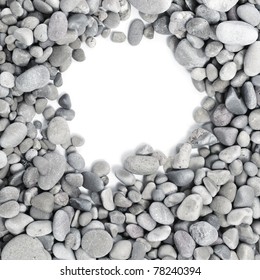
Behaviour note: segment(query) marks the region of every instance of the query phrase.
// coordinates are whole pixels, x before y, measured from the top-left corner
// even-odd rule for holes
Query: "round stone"
[[[209,246],[213,244],[218,238],[218,233],[215,227],[214,227],[210,224],[206,222],[201,221],[193,224],[190,226],[189,230],[192,237],[198,245],[203,246]]]
[[[64,118],[60,117],[54,117],[50,122],[47,129],[47,136],[51,143],[56,144],[56,145],[63,144],[67,143],[70,139],[70,130],[68,124]]]
[[[93,229],[95,230],[90,230],[85,233],[82,238],[81,244],[82,248],[86,251],[88,255],[94,258],[100,258],[105,256],[112,250],[113,244],[113,240],[109,233],[103,230],[99,229]]]
[[[38,239],[34,238],[31,237],[25,234],[23,234],[15,237],[8,242],[3,249],[1,255],[1,259],[4,260],[51,260],[51,257],[49,253],[45,250],[42,244]]]

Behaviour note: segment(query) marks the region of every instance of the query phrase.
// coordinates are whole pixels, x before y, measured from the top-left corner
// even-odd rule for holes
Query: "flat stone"
[[[174,220],[174,217],[172,213],[163,203],[158,202],[154,202],[150,205],[149,210],[149,212],[153,220],[160,224],[166,225],[170,225],[173,224]]]
[[[209,246],[213,244],[218,238],[218,233],[216,229],[210,224],[206,222],[201,221],[193,224],[190,226],[189,230],[192,237],[198,245],[203,246]]]
[[[31,237],[25,234],[22,234],[15,237],[8,242],[3,249],[1,255],[1,259],[4,260],[51,260],[51,256],[50,255],[44,248],[42,244],[38,239],[34,238]]]
[[[168,10],[170,6],[172,1],[170,0],[163,0],[159,1],[153,0],[129,0],[129,3],[134,6],[137,10],[145,14],[160,14]]]
[[[105,256],[111,252],[113,245],[113,240],[109,233],[103,230],[99,229],[94,229],[88,231],[83,235],[81,243],[82,249],[85,250],[88,255],[94,258],[100,258]]]
[[[134,174],[141,175],[150,175],[156,173],[159,168],[159,162],[157,158],[150,156],[145,156],[137,155],[135,156],[131,156],[126,159],[124,163],[124,165],[125,169]]]
[[[191,194],[184,199],[180,205],[177,210],[177,216],[180,220],[187,221],[196,221],[200,216],[202,209],[203,205],[203,201],[201,196],[197,194]]]
[[[42,65],[38,65],[31,68],[27,70],[21,74],[16,78],[16,86],[19,91],[24,92],[30,92],[34,90],[39,89],[45,86],[49,83],[50,79],[50,75],[49,71],[46,67]]]

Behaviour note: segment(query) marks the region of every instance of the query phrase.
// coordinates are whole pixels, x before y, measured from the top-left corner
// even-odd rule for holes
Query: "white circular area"
[[[186,137],[188,131],[194,123],[192,113],[195,107],[199,105],[202,97],[195,89],[190,78],[190,74],[184,70],[182,66],[178,65],[166,43],[166,36],[156,35],[154,40],[144,39],[138,47],[132,47],[126,43],[120,44],[113,43],[109,39],[97,38],[97,46],[93,49],[84,46],[86,61],[78,63],[74,61],[69,69],[63,74],[64,84],[60,92],[68,92],[71,96],[73,108],[76,112],[76,117],[70,124],[72,132],[81,134],[86,140],[84,147],[80,151],[84,157],[88,166],[97,159],[104,159],[113,165],[120,164],[123,155],[143,143],[147,143],[167,154]]]

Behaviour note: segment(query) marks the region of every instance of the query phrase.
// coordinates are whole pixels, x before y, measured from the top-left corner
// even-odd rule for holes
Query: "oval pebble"
[[[135,19],[131,24],[129,28],[128,35],[128,40],[129,44],[133,46],[137,46],[141,41],[143,36],[144,30],[144,26],[145,28],[143,21],[139,19]]]
[[[57,41],[61,39],[66,35],[68,27],[68,21],[66,16],[63,12],[57,11],[51,15],[48,28],[48,35],[49,39],[53,41]]]
[[[239,0],[206,0],[202,0],[203,4],[204,4],[209,8],[213,10],[215,10],[221,12],[226,12],[230,10],[230,9],[236,5]]]
[[[30,92],[34,90],[42,88],[48,84],[50,79],[50,75],[49,71],[45,66],[41,65],[37,66],[35,66],[27,70],[17,77],[16,82],[16,88],[22,92]]]
[[[161,227],[156,227],[155,229],[148,233],[147,238],[148,241],[151,242],[160,242],[166,240],[170,235],[171,231],[171,227],[169,226],[159,226]]]
[[[51,143],[58,145],[67,143],[70,139],[70,130],[68,124],[64,118],[60,117],[54,117],[50,122],[47,129],[47,136]]]
[[[244,59],[244,70],[245,74],[251,77],[258,75],[260,72],[260,63],[258,58],[260,54],[260,42],[258,41],[251,45],[250,45],[246,52]]]
[[[126,159],[124,163],[124,165],[125,169],[134,174],[141,175],[150,175],[156,172],[159,168],[159,162],[157,158],[150,156],[142,156],[136,155],[138,156],[131,156]]]
[[[16,122],[11,124],[4,130],[4,131],[0,139],[0,143],[1,147],[6,148],[14,148],[20,144],[23,141],[27,134],[27,128],[25,124]]]
[[[85,250],[88,255],[94,258],[100,258],[105,256],[111,252],[113,245],[113,240],[109,233],[103,230],[99,229],[99,230],[94,229],[88,231],[83,235],[81,243],[83,250]]]
[[[172,1],[170,0],[163,0],[159,1],[155,0],[129,0],[130,4],[134,6],[137,10],[145,14],[157,14],[155,15],[165,12],[170,6]]]
[[[163,203],[158,202],[154,202],[150,205],[149,210],[149,212],[153,220],[160,224],[167,225],[171,225],[174,221],[174,217],[172,213]]]
[[[217,38],[223,43],[229,45],[237,45],[244,46],[253,44],[257,40],[258,36],[258,33],[256,29],[251,25],[247,23],[240,21],[227,21],[220,23],[217,27],[216,32]]]

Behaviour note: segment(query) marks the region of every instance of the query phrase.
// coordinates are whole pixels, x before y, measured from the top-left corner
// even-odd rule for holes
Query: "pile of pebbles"
[[[260,24],[260,0],[91,0],[0,0],[0,255],[2,260],[21,259],[61,259],[70,260],[103,259],[138,260],[142,259],[199,260],[247,260],[260,259],[260,73],[260,41],[258,41]],[[84,42],[90,47],[95,47],[97,36],[110,37],[113,42],[121,43],[127,40],[133,46],[138,45],[144,36],[149,39],[153,39],[155,33],[166,35],[176,60],[190,72],[195,87],[208,95],[202,100],[201,106],[194,111],[194,118],[198,125],[185,142],[178,146],[176,155],[168,157],[148,145],[140,146],[115,173],[119,183],[113,187],[109,185],[110,165],[104,161],[96,161],[90,170],[85,169],[85,160],[76,149],[84,144],[84,138],[71,134],[68,123],[74,118],[75,114],[68,94],[59,95],[57,88],[62,85],[62,74],[74,60],[83,61],[86,57],[81,47]],[[131,22],[127,36],[117,29],[121,21],[130,17],[132,7],[139,10],[140,17]],[[49,102],[58,101],[57,110]]]

